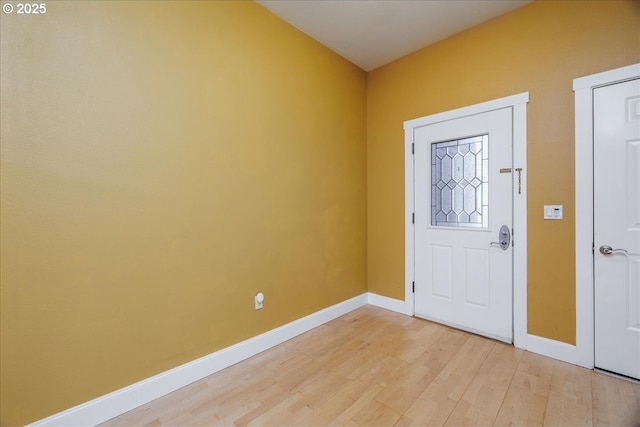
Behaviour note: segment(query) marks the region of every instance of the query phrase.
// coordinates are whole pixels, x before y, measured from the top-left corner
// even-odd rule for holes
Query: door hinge
[[[412,293],[415,293],[415,282],[416,281],[412,282]]]
[[[412,213],[412,224],[415,224],[415,213]]]
[[[412,154],[415,154],[415,143],[412,143]]]

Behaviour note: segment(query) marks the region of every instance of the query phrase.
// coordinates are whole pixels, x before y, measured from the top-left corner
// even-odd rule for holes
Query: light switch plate
[[[563,206],[561,205],[544,205],[544,219],[547,220],[559,220],[563,219]]]

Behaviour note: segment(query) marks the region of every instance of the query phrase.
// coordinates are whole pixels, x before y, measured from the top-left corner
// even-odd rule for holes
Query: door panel
[[[490,257],[489,250],[465,248],[465,303],[475,305],[484,308],[489,308],[490,292],[489,269],[489,261]]]
[[[499,240],[498,232],[502,225],[512,228],[512,108],[506,108],[433,124],[415,129],[414,135],[415,151],[414,165],[415,175],[415,315],[509,342],[512,342],[512,245],[505,250],[491,243]]]
[[[594,277],[595,335],[595,363],[596,367],[640,379],[640,126],[640,79],[594,89]]]
[[[452,247],[448,246],[432,245],[431,248],[431,259],[433,260],[432,277],[431,295],[434,297],[442,298],[450,301],[452,293],[452,272],[453,268],[452,251]]]

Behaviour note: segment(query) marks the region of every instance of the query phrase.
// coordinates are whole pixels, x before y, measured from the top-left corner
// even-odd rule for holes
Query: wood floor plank
[[[296,404],[302,397],[300,394],[296,393],[276,405],[260,416],[248,423],[247,426],[295,426],[299,425],[298,420],[313,410],[305,406],[297,406]],[[292,410],[292,407],[296,407],[298,410]]]
[[[354,416],[351,420],[360,426],[372,426],[370,427],[380,426],[385,427],[392,426],[400,419],[401,414],[376,400],[371,400],[359,411]]]
[[[441,325],[367,305],[271,349],[104,423],[102,427],[125,426],[165,427],[170,426],[401,426],[489,426],[615,426],[640,425],[640,384],[612,377],[514,348],[510,346]]]
[[[531,426],[542,426],[551,385],[551,381],[553,366],[553,360],[549,358],[528,352],[524,352],[515,373],[496,419],[493,425],[500,426],[522,425]]]
[[[346,425],[350,423],[353,417],[357,415],[361,410],[371,402],[375,400],[375,398],[382,389],[382,387],[376,384],[372,385],[359,381],[355,381],[353,386],[343,389],[344,396],[336,395],[334,399],[328,401],[320,408],[316,411],[320,419],[324,421],[320,424],[314,424],[312,423],[300,425],[317,425],[337,426]],[[302,421],[310,421],[312,420],[306,419]],[[339,400],[344,399],[342,403]]]
[[[640,383],[635,383],[622,379],[602,374],[595,374],[592,379],[593,417],[593,426],[609,426],[613,425],[624,426],[640,426]]]
[[[430,425],[444,425],[475,375],[494,346],[495,342],[475,336],[469,335],[462,346],[451,360],[417,399],[414,403],[403,415],[402,425],[415,425],[419,426]]]
[[[357,399],[367,392],[369,385],[361,381],[351,381],[348,385],[331,396],[323,403],[314,409],[312,413],[301,419],[301,425],[329,425],[341,415],[347,411],[353,406]]]
[[[551,387],[544,421],[545,425],[586,427],[593,426],[591,388],[591,378],[594,373],[590,370],[560,361],[554,361],[552,375]]]
[[[501,343],[496,343],[473,379],[452,413],[446,422],[446,426],[477,426],[490,425],[494,422],[515,372],[523,351]]]
[[[402,366],[403,377],[395,373],[393,386],[388,387],[376,398],[402,414],[406,412],[449,362],[467,338],[465,333],[446,333],[442,329],[436,334],[430,335],[427,347],[422,348],[422,354],[414,360],[413,365]]]
[[[336,393],[347,386],[350,381],[348,378],[338,375],[328,374],[326,378],[324,378],[322,382],[317,382],[302,389],[298,392],[303,396],[303,402],[308,406],[312,408],[318,408],[334,395]]]
[[[287,393],[278,385],[274,383],[267,389],[260,393],[255,394],[256,398],[254,400],[260,404],[248,412],[243,412],[241,416],[235,418],[233,421],[234,425],[246,425],[255,419],[261,416],[279,404],[288,399],[291,395]],[[200,412],[209,415],[212,413],[210,405],[207,404],[210,402],[205,402],[204,407],[204,411]],[[234,418],[228,414],[227,419]],[[196,411],[191,411],[192,414],[196,415]]]
[[[376,384],[384,388],[394,383],[400,372],[407,368],[407,363],[392,356],[387,355],[382,359],[358,377],[360,379],[368,383]]]
[[[430,374],[429,368],[419,364],[416,366],[408,365],[401,371],[392,384],[384,389],[376,398],[380,402],[402,415],[416,400],[431,382],[433,378]]]

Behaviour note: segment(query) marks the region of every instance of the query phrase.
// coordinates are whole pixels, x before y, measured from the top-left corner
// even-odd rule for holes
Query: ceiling
[[[363,69],[369,71],[422,48],[531,2],[533,0],[255,0],[260,4],[289,23]]]

